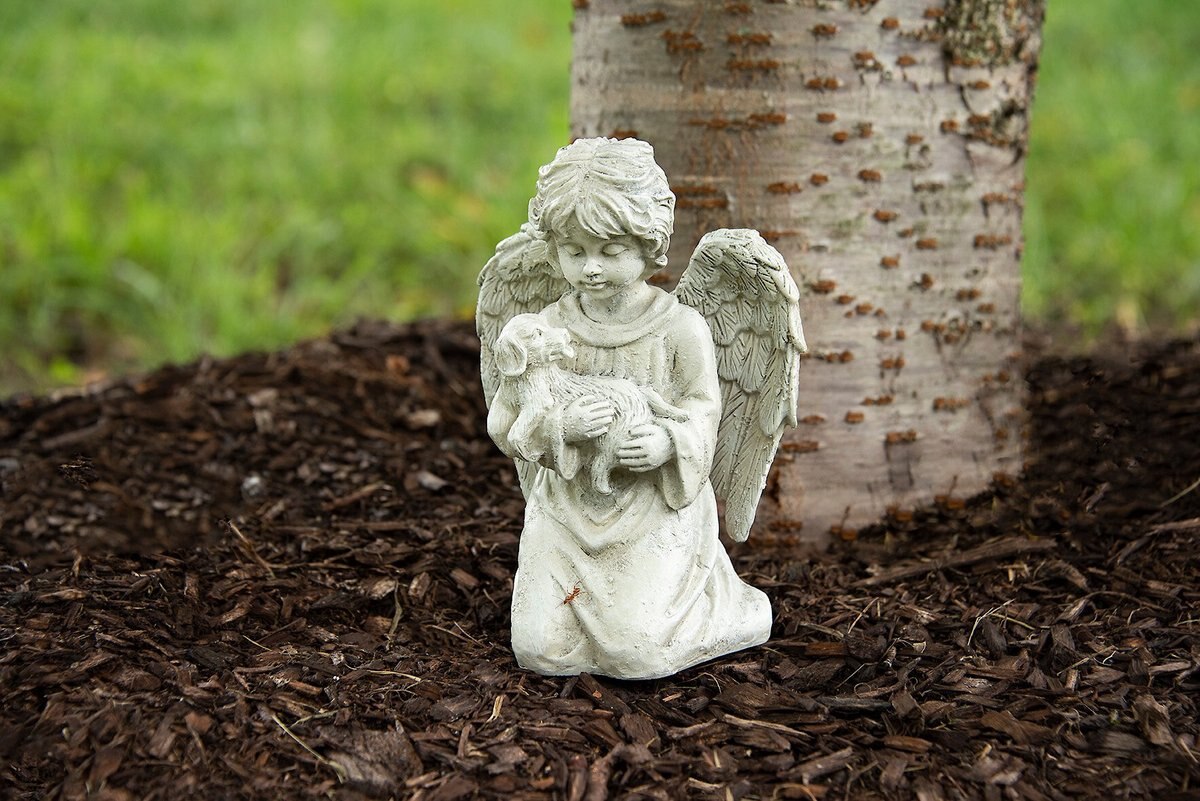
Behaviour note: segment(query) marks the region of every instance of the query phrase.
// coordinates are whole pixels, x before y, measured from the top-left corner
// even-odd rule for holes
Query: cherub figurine
[[[781,256],[753,230],[718,230],[703,237],[673,295],[645,281],[666,264],[676,200],[649,144],[638,140],[578,139],[541,170],[527,221],[518,233],[502,242],[481,273],[477,321],[490,436],[515,461],[527,504],[512,600],[512,644],[519,665],[547,675],[601,674],[626,680],[665,677],[703,661],[766,642],[773,618],[766,594],[740,581],[721,542],[714,489],[725,499],[727,530],[736,540],[745,540],[785,425],[794,426],[799,356],[805,350],[796,287]]]

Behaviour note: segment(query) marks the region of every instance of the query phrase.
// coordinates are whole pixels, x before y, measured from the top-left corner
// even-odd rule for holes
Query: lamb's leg
[[[593,486],[599,493],[607,496],[612,494],[611,477],[612,464],[606,459],[594,461],[592,465],[592,470]]]
[[[686,410],[668,403],[658,392],[651,388],[643,387],[641,391],[648,405],[656,416],[663,417],[679,422],[686,422],[690,416]]]

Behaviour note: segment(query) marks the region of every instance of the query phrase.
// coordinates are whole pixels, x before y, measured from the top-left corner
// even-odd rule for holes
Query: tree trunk
[[[890,515],[903,520],[921,503],[953,504],[1020,470],[1024,392],[1019,367],[1020,228],[1028,112],[1045,0],[749,0],[743,3],[721,0],[576,0],[572,117],[575,136],[635,136],[651,142],[679,200],[668,285],[674,282],[702,233],[717,227],[756,227],[783,252],[806,296],[802,308],[811,354],[801,374],[800,427],[786,438],[759,512],[757,537],[817,543]]]

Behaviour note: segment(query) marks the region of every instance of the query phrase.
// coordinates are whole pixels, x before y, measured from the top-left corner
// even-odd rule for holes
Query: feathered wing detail
[[[535,235],[533,227],[525,222],[518,232],[499,243],[492,258],[485,264],[478,278],[479,290],[476,317],[476,325],[481,344],[481,374],[485,400],[489,409],[499,388],[501,375],[495,360],[495,344],[505,324],[516,315],[524,313],[538,313],[560,298],[571,287],[548,260],[547,242]],[[534,464],[515,459],[522,489],[526,487],[534,469]]]
[[[722,413],[710,477],[717,494],[725,498],[727,531],[737,541],[747,539],[758,502],[785,428],[795,426],[800,358],[806,349],[799,311],[799,291],[781,255],[753,229],[720,229],[702,237],[674,293],[679,301],[696,309],[707,319],[713,335],[722,395]]]
[[[500,384],[500,373],[495,363],[494,346],[504,325],[514,316],[524,313],[538,313],[560,298],[571,287],[548,260],[547,243],[535,235],[532,225],[524,222],[518,232],[499,243],[492,258],[485,264],[478,278],[479,290],[476,318],[476,325],[481,344],[481,371],[485,400],[489,408]]]

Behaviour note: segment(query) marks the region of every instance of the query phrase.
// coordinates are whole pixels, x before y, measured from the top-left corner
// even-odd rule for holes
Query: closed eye
[[[583,249],[581,246],[572,244],[562,246],[562,249],[566,254],[573,257],[581,255],[583,253]]]
[[[605,255],[612,256],[620,255],[622,253],[628,250],[627,246],[621,243],[614,242],[605,245],[602,251]]]

